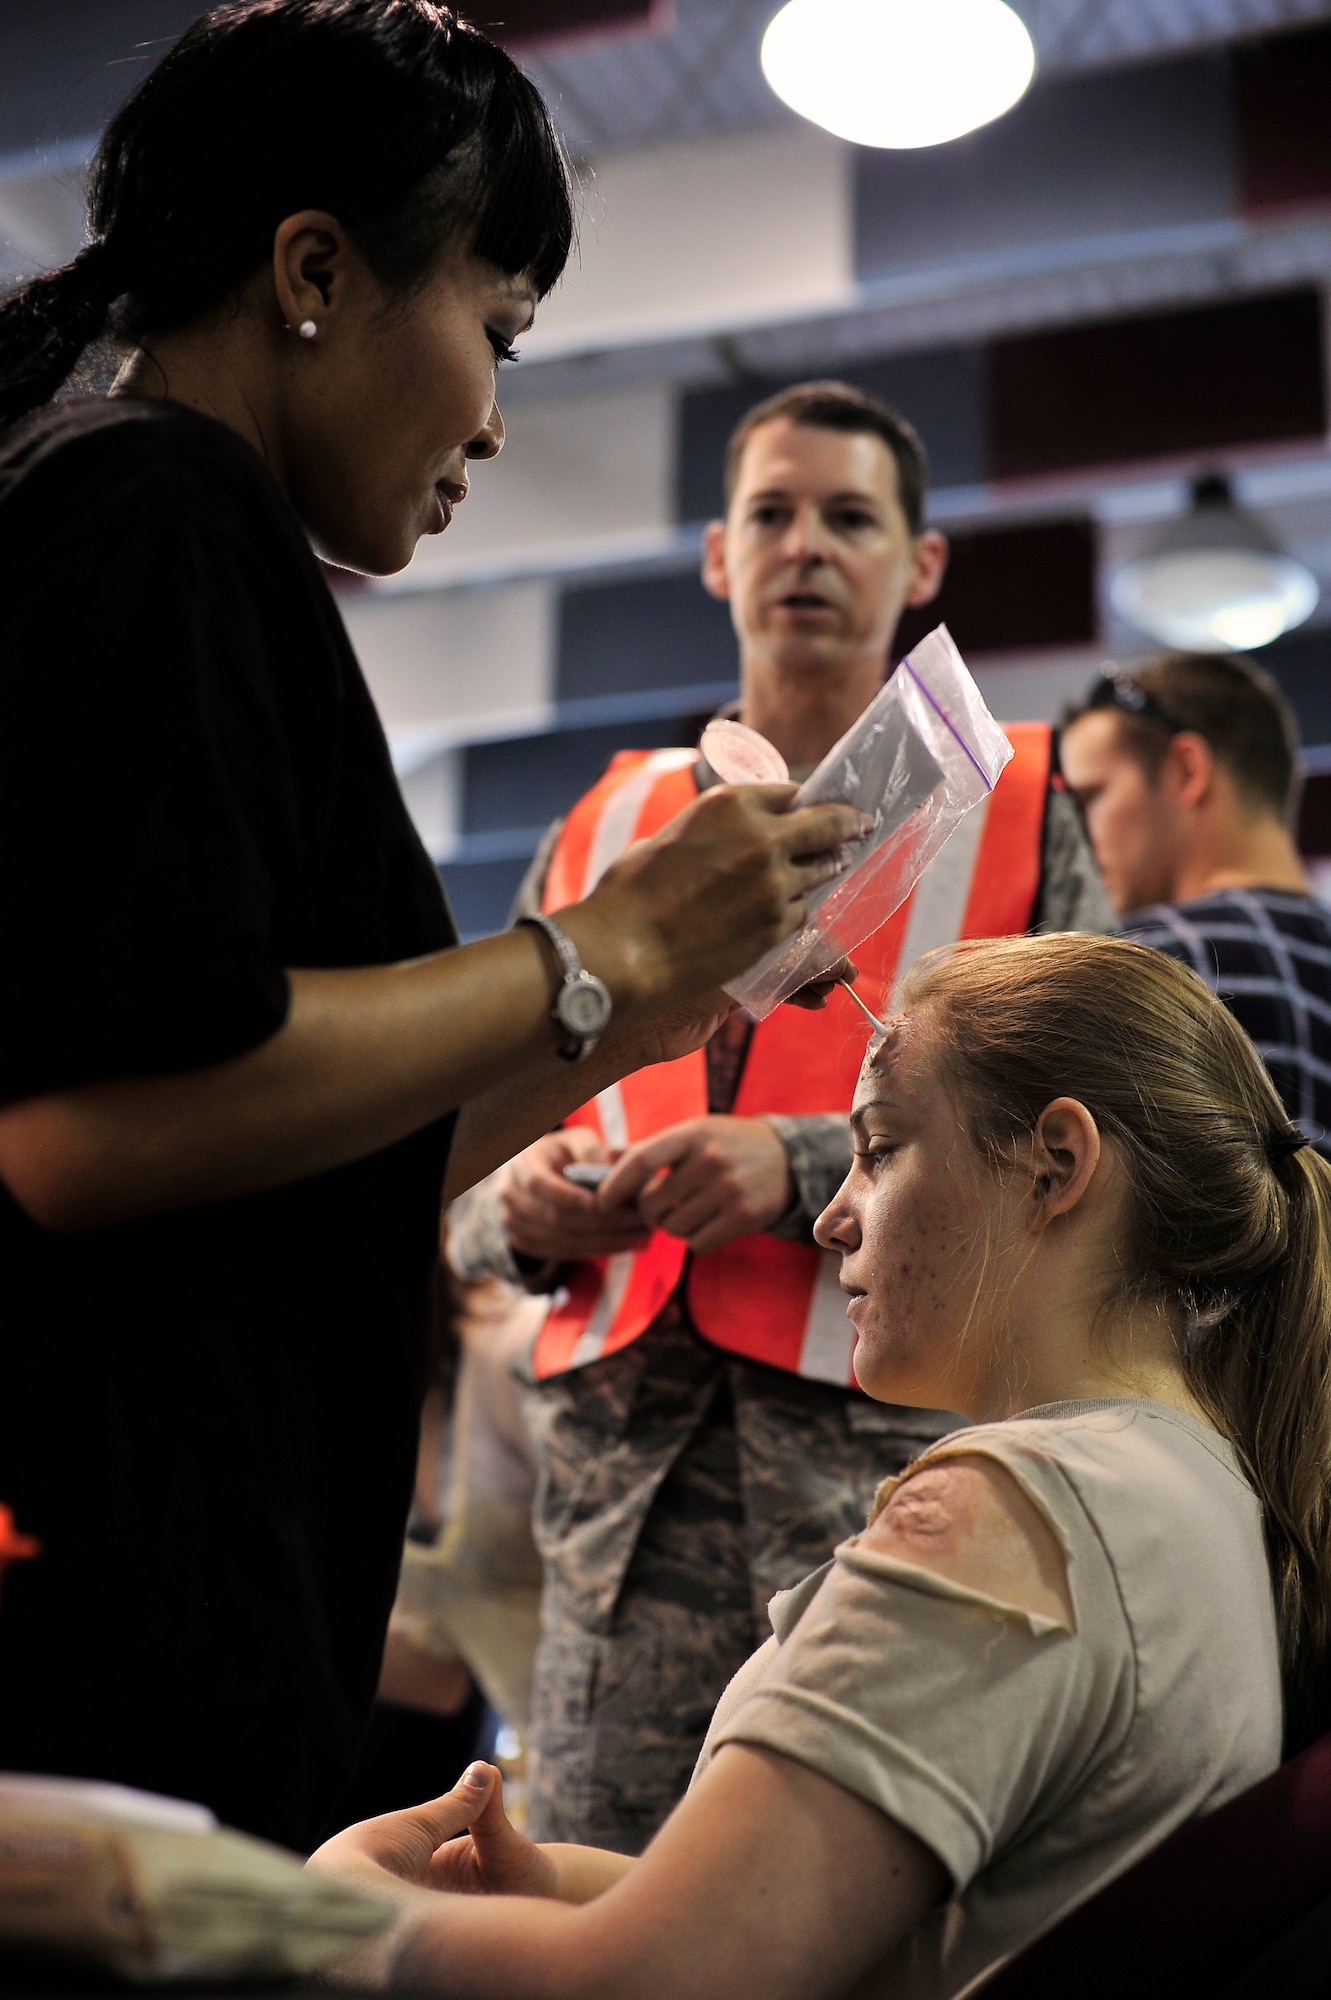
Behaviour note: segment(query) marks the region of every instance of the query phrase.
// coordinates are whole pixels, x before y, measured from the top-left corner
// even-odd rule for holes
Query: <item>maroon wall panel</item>
[[[1238,47],[1234,59],[1243,209],[1252,214],[1331,203],[1331,28],[1322,26],[1309,31],[1270,37]]]
[[[1327,421],[1320,294],[1309,288],[1208,307],[1083,326],[996,342],[991,352],[991,476],[1000,479],[1323,435]]]
[[[655,0],[480,0],[480,4],[470,8],[464,2],[458,9],[464,17],[506,46],[558,40],[567,36],[648,26],[660,9]]]
[[[1316,774],[1306,780],[1301,799],[1297,832],[1297,842],[1300,853],[1315,857],[1331,856],[1331,774]]]
[[[955,535],[942,593],[932,604],[906,613],[898,633],[896,651],[899,657],[940,621],[946,622],[963,654],[1091,643],[1097,636],[1095,536],[1093,524],[1085,517],[1033,523]]]

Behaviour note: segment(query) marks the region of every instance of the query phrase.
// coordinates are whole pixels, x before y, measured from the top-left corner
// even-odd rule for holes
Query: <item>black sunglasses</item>
[[[1159,726],[1173,735],[1183,733],[1191,727],[1172,714],[1150,693],[1124,674],[1106,675],[1101,674],[1084,705],[1083,713],[1109,708]]]

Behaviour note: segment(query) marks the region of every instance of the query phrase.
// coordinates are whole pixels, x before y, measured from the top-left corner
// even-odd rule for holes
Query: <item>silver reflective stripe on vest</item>
[[[602,1090],[594,1099],[605,1143],[610,1150],[625,1150],[629,1143],[627,1116],[620,1085],[615,1083]]]
[[[846,1387],[851,1383],[851,1358],[856,1334],[846,1316],[847,1299],[839,1284],[841,1261],[839,1253],[821,1252],[800,1353],[799,1374]]]
[[[584,897],[590,894],[606,870],[630,846],[640,813],[655,785],[664,774],[695,762],[697,753],[691,750],[673,750],[652,755],[614,793],[601,813],[591,847],[582,893]]]
[[[630,844],[644,804],[662,775],[696,760],[695,750],[677,750],[654,754],[612,795],[598,822],[589,857],[582,895],[589,895],[605,871]],[[608,1259],[600,1295],[570,1359],[569,1368],[578,1368],[600,1358],[631,1279],[635,1263],[635,1252],[623,1252]],[[618,1083],[599,1092],[595,1101],[606,1147],[620,1151],[630,1144],[626,1109]]]
[[[679,749],[654,753],[614,792],[601,813],[591,845],[582,895],[589,895],[607,869],[632,842],[641,811],[662,776],[696,762],[695,750]],[[581,1367],[600,1358],[634,1272],[636,1253],[626,1251],[608,1258],[601,1292],[568,1364],[571,1369]],[[618,1083],[599,1092],[595,1101],[604,1139],[608,1148],[621,1151],[630,1144],[626,1109]]]
[[[612,1256],[607,1262],[602,1288],[594,1308],[573,1352],[569,1366],[575,1368],[599,1359],[633,1272],[635,1253],[625,1252]],[[605,1143],[612,1150],[623,1150],[629,1143],[626,1111],[620,1087],[616,1082],[598,1093],[595,1102]]]
[[[956,943],[961,935],[989,807],[988,797],[968,813],[924,871],[915,888],[894,978],[891,1006],[895,1008],[906,975],[919,958],[934,949]]]
[[[601,1293],[575,1348],[569,1364],[569,1368],[578,1368],[600,1358],[607,1338],[624,1297],[634,1269],[635,1252],[621,1252],[608,1259]]]

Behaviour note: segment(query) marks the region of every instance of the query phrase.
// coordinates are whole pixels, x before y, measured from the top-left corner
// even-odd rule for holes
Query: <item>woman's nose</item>
[[[816,1243],[825,1250],[851,1251],[859,1247],[860,1233],[853,1211],[848,1202],[843,1187],[815,1221],[813,1232]]]
[[[493,403],[487,421],[466,446],[465,453],[468,460],[482,460],[494,458],[502,450],[506,435],[505,426],[497,403]]]

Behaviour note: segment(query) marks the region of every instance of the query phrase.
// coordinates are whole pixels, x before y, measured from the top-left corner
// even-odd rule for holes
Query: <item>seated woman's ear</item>
[[[1033,1196],[1032,1231],[1042,1231],[1052,1220],[1076,1209],[1088,1192],[1100,1163],[1102,1144],[1098,1126],[1087,1108],[1075,1098],[1061,1097],[1047,1105],[1036,1123],[1031,1142]]]

